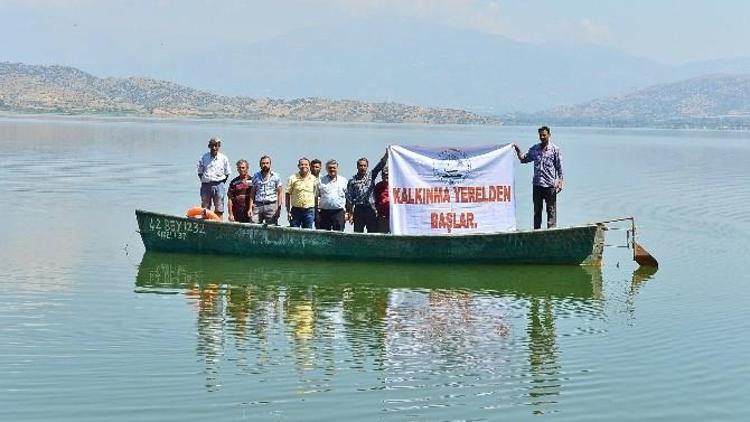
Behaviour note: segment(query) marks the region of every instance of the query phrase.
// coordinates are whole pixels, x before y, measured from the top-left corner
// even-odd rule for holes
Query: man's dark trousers
[[[354,224],[354,232],[358,233],[362,233],[366,227],[368,233],[373,233],[377,232],[377,222],[375,210],[371,207],[367,205],[356,205],[353,214]]]
[[[534,185],[533,190],[534,220],[534,229],[541,229],[542,206],[544,201],[546,203],[547,223],[547,228],[551,228],[556,227],[556,198],[557,192],[555,187],[545,187]]]
[[[325,230],[344,231],[345,227],[345,213],[344,209],[335,209],[331,210],[325,209],[320,209],[319,214],[318,212],[320,226],[316,227],[319,229]]]

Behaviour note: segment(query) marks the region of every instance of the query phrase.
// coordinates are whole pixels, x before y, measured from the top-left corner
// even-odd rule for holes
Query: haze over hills
[[[290,99],[306,97],[412,104],[435,107],[451,107],[492,115],[514,112],[531,112],[625,93],[653,84],[673,82],[706,74],[723,73],[750,73],[750,59],[742,57],[673,65],[634,56],[613,48],[581,44],[539,44],[519,41],[477,30],[456,29],[414,18],[381,18],[348,20],[346,24],[328,24],[300,29],[259,42],[236,37],[223,37],[217,42],[210,42],[212,35],[220,26],[195,27],[198,43],[176,43],[170,30],[155,33],[152,39],[140,33],[133,45],[114,34],[70,30],[67,38],[36,43],[22,51],[14,43],[8,43],[0,59],[50,65],[61,64],[82,69],[100,76],[128,77],[140,75],[226,96]],[[15,28],[19,33],[30,29],[34,20]]]
[[[517,41],[483,32],[457,29],[405,19],[380,20],[368,19],[331,27],[317,27],[300,30],[261,43],[225,45],[187,57],[172,58],[158,66],[169,71],[169,78],[191,86],[229,95],[244,95],[256,97],[292,98],[303,96],[334,98],[351,98],[366,101],[391,101],[431,106],[454,107],[489,114],[512,112],[529,112],[619,94],[657,83],[672,82],[709,73],[750,73],[750,59],[731,59],[672,66],[633,56],[614,49],[590,45],[543,45]]]
[[[205,117],[328,121],[455,124],[460,123],[494,123],[493,119],[462,110],[431,108],[391,103],[370,103],[346,100],[333,100],[318,98],[300,98],[292,100],[259,99],[222,96],[172,83],[148,78],[99,78],[77,69],[63,66],[38,66],[0,62],[0,110],[15,112],[47,112],[77,114],[100,114],[133,115],[163,117]]]
[[[453,29],[432,24],[400,20],[386,22],[367,20],[339,26],[301,30],[264,42],[247,45],[223,46],[164,65],[173,68],[173,79],[214,92],[286,98],[302,95],[331,98],[351,98],[370,101],[390,101],[437,106],[457,107],[491,114],[506,111],[534,111],[553,105],[567,104],[657,82],[668,69],[662,65],[605,48],[590,46],[545,46],[519,42],[503,37],[475,31]]]
[[[709,75],[672,83],[655,85],[626,94],[598,99],[571,106],[562,106],[535,113],[507,116],[506,121],[517,123],[529,123],[543,121],[558,125],[652,127],[734,129],[750,129],[750,73],[739,75]]]

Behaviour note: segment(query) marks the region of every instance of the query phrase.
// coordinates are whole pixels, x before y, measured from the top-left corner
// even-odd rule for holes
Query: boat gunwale
[[[192,219],[186,216],[174,215],[155,212],[140,209],[136,209],[136,215],[154,215],[160,217],[183,219],[189,221],[205,223],[211,225],[235,225],[236,227],[255,228],[293,233],[312,233],[333,236],[357,236],[368,237],[373,236],[387,238],[412,239],[410,238],[454,239],[462,237],[487,237],[510,236],[520,234],[524,234],[547,233],[551,231],[565,231],[604,226],[606,223],[594,222],[572,226],[558,227],[542,229],[530,229],[505,232],[487,233],[468,233],[456,235],[395,235],[388,233],[360,233],[328,230],[310,229],[305,229],[293,227],[266,224],[208,220],[198,219]]]

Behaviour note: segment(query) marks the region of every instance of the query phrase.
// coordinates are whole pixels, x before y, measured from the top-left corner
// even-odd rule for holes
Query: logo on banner
[[[464,151],[456,148],[449,148],[438,153],[438,158],[433,161],[433,175],[440,181],[449,186],[459,183],[471,177],[472,169],[470,158]]]

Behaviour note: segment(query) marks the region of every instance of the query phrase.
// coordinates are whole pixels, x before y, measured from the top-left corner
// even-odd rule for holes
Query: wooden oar
[[[636,237],[636,228],[634,220],[634,217],[625,217],[599,222],[601,224],[605,224],[626,221],[630,221],[631,226],[628,232],[628,243],[633,247],[633,258],[640,266],[658,268],[658,262],[648,251],[635,241]]]
[[[641,266],[658,268],[658,261],[644,248],[641,245],[634,241],[633,243],[634,255],[634,260]]]

